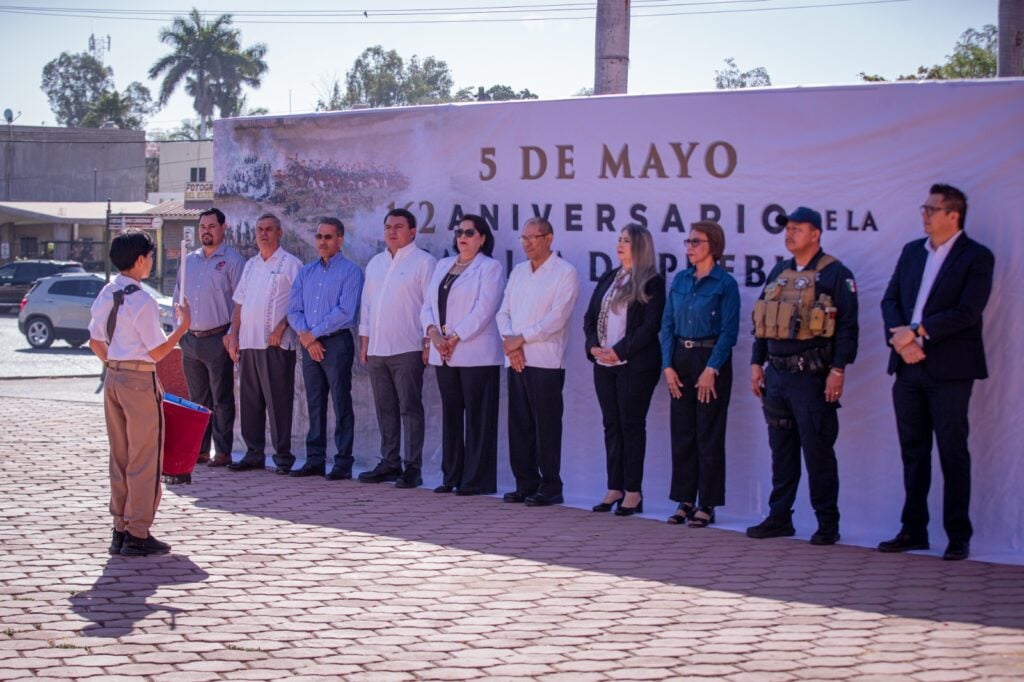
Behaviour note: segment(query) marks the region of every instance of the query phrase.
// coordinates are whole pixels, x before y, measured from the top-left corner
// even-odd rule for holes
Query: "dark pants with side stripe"
[[[240,418],[241,434],[246,444],[246,453],[242,461],[263,464],[265,456],[267,415],[269,415],[272,445],[274,449],[273,461],[276,465],[290,468],[295,460],[291,448],[296,352],[276,347],[269,347],[265,349],[245,349],[240,351]]]
[[[769,502],[771,516],[784,519],[791,517],[801,473],[800,453],[802,449],[807,470],[810,499],[820,527],[825,530],[837,530],[839,522],[838,497],[839,488],[838,469],[834,446],[838,436],[838,403],[827,403],[824,394],[827,372],[786,372],[769,365],[766,370],[763,403],[772,454],[772,490]]]
[[[563,406],[564,369],[527,367],[521,372],[508,368],[508,431],[511,468],[516,480],[516,490],[525,495],[536,493],[553,496],[562,494],[562,481],[560,477]]]

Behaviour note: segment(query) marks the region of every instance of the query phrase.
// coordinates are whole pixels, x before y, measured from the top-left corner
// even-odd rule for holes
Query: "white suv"
[[[22,300],[18,321],[19,331],[24,334],[32,347],[41,349],[49,347],[56,339],[64,340],[76,348],[87,342],[89,338],[88,328],[91,306],[106,282],[102,276],[90,273],[73,273],[41,278],[35,283]],[[174,322],[172,301],[144,282],[141,287],[156,299],[160,308],[160,322],[165,332],[172,331]]]

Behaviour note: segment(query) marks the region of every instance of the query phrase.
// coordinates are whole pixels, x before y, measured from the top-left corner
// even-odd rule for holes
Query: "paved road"
[[[952,563],[922,555],[886,555],[853,546],[818,547],[792,539],[756,541],[714,528],[699,530],[569,508],[526,508],[489,497],[458,497],[386,486],[200,468],[194,485],[167,490],[153,532],[175,546],[171,556],[134,559],[107,556],[106,447],[101,406],[85,402],[15,398],[0,400],[0,448],[0,680],[144,680],[297,679],[382,681],[483,679],[614,680],[712,679],[760,682],[831,679],[944,681],[1024,679],[1024,568],[973,561]]]
[[[36,377],[66,377],[99,376],[102,368],[100,361],[85,347],[74,349],[63,341],[56,341],[50,348],[43,350],[33,349],[18,330],[16,314],[0,313],[0,379]]]

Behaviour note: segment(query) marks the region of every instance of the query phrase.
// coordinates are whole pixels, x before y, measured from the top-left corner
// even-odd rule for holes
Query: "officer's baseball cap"
[[[777,215],[776,220],[777,225],[785,227],[790,222],[810,223],[818,232],[822,230],[821,214],[814,210],[804,206],[800,206],[787,215],[781,214]]]

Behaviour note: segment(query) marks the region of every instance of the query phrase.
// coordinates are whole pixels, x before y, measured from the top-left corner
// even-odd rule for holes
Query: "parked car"
[[[77,348],[89,340],[88,326],[90,319],[90,308],[106,282],[102,276],[90,273],[69,273],[40,278],[23,297],[18,320],[19,331],[25,335],[30,345],[35,348],[47,348],[56,340],[63,340]],[[143,282],[141,288],[157,300],[160,310],[160,322],[165,332],[173,331],[174,319],[172,299]]]
[[[36,279],[66,272],[85,272],[80,262],[71,261],[30,260],[24,260],[8,263],[0,268],[0,309],[11,311],[15,310]]]

